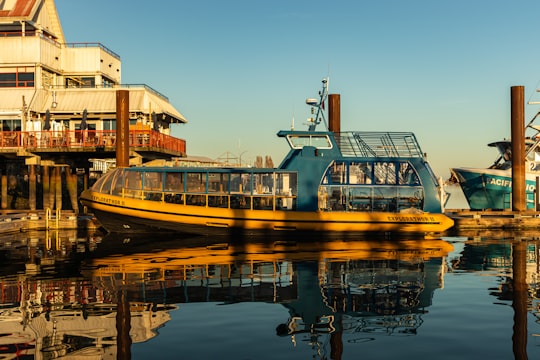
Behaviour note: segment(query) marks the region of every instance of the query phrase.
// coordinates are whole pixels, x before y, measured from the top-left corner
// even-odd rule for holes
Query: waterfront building
[[[129,123],[130,164],[140,164],[151,160],[181,158],[186,156],[186,141],[170,136],[170,125],[174,123],[187,123],[186,119],[169,101],[167,97],[148,86],[123,84],[121,77],[122,63],[119,55],[101,43],[66,43],[54,0],[0,0],[0,135],[1,209],[24,207],[35,208],[62,208],[62,191],[83,179],[77,193],[87,186],[93,163],[108,163],[116,157],[116,96],[118,90],[127,90],[129,94]],[[77,208],[76,194],[67,195],[73,209]],[[28,195],[28,202],[18,204],[17,198],[23,199]],[[57,181],[67,186],[57,187]]]

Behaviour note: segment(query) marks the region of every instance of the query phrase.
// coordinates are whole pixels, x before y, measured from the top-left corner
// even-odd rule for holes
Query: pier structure
[[[128,122],[125,140],[129,146],[127,156],[129,164],[139,164],[158,159],[170,160],[186,157],[186,141],[170,135],[171,124],[186,123],[185,117],[170,103],[168,98],[150,86],[122,84],[121,77],[122,62],[119,55],[100,43],[66,43],[54,0],[11,0],[0,3],[0,210],[19,209],[66,209],[78,211],[77,196],[91,183],[92,175],[105,171],[117,161],[117,91],[127,91],[129,108],[125,109]]]

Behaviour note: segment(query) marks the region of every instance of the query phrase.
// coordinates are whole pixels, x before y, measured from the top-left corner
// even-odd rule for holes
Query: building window
[[[13,87],[14,88],[23,88],[34,87],[34,72],[15,72],[13,73],[0,73],[0,87],[7,88]]]
[[[104,76],[102,78],[102,87],[106,88],[110,88],[114,86],[114,81],[113,81],[109,79]]]
[[[93,77],[70,77],[66,78],[65,84],[67,88],[94,88],[95,86],[95,78]]]
[[[2,131],[20,131],[21,129],[21,120],[19,119],[7,119],[3,120],[0,120],[0,123]]]

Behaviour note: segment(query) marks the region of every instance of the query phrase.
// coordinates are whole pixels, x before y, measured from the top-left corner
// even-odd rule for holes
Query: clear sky
[[[340,0],[332,1],[306,0],[155,0],[107,1],[55,0],[67,42],[100,42],[120,55],[122,60],[122,82],[126,84],[147,84],[169,97],[170,101],[188,120],[187,124],[173,127],[173,135],[186,139],[188,154],[218,158],[229,153],[251,163],[257,155],[271,155],[277,166],[288,149],[287,145],[274,135],[280,130],[290,128],[293,116],[298,130],[310,115],[305,99],[317,96],[323,77],[330,77],[329,91],[341,95],[341,130],[413,131],[437,175],[447,179],[450,167],[469,166],[487,167],[497,155],[486,143],[510,136],[510,90],[512,86],[524,85],[526,101],[539,100],[540,60],[539,31],[540,1],[536,0]],[[526,122],[539,110],[540,106],[526,105]]]

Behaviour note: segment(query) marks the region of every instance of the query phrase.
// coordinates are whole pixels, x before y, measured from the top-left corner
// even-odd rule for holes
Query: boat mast
[[[306,100],[306,104],[311,106],[311,113],[314,114],[315,112],[315,108],[317,109],[315,117],[308,119],[308,131],[315,131],[317,125],[322,121],[323,121],[326,128],[328,131],[328,125],[326,119],[325,102],[328,96],[328,89],[329,77],[322,79],[322,89],[319,93],[319,99],[309,98]]]

